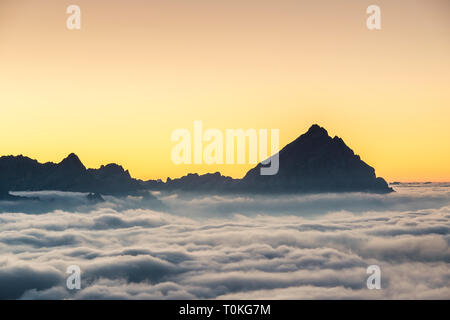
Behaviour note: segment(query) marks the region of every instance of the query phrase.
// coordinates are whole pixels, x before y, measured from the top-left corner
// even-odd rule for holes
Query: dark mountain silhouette
[[[109,164],[96,169],[87,169],[76,155],[72,153],[59,163],[42,163],[24,156],[8,156],[0,157],[0,200],[13,200],[22,198],[10,194],[9,191],[32,191],[49,190],[83,192],[89,193],[88,199],[95,202],[103,201],[102,195],[143,195],[142,191],[146,189],[155,190],[248,193],[306,193],[329,192],[368,192],[385,193],[393,191],[382,178],[377,178],[374,169],[361,160],[339,137],[331,138],[325,129],[315,124],[308,131],[286,146],[279,153],[279,173],[271,176],[260,175],[261,164],[248,171],[244,178],[238,179],[222,176],[219,172],[204,175],[192,174],[176,179],[168,179],[166,183],[159,180],[140,181],[132,178],[127,170],[116,164]]]
[[[130,177],[130,173],[117,164],[109,164],[98,169],[87,169],[76,155],[72,153],[67,157],[57,164],[51,162],[42,164],[35,160],[22,156],[8,156],[0,157],[0,194],[5,198],[9,191],[31,191],[50,190],[83,192],[87,192],[95,194],[114,195],[125,195],[137,193],[142,187],[141,182]]]
[[[167,190],[171,191],[175,190],[188,191],[200,191],[205,192],[214,191],[233,191],[239,180],[226,176],[221,175],[218,171],[215,173],[209,173],[201,175],[194,173],[189,173],[188,175],[175,179],[168,178],[166,182],[159,180],[151,180],[144,182],[145,187],[152,190]]]
[[[345,192],[354,191],[384,193],[393,191],[383,178],[376,178],[375,170],[364,162],[338,137],[331,138],[325,129],[317,125],[312,125],[308,131],[286,146],[279,153],[279,171],[277,175],[260,175],[261,163],[248,172],[239,184],[239,188],[245,190],[252,190],[264,192]]]
[[[325,129],[317,125],[312,125],[308,131],[286,146],[279,153],[279,173],[271,176],[260,174],[261,163],[247,172],[243,179],[234,179],[220,175],[220,173],[202,175],[190,174],[178,179],[168,179],[166,183],[159,181],[149,181],[145,182],[146,187],[157,190],[175,190],[248,193],[310,193],[333,192],[362,192],[385,193],[393,191],[383,178],[376,178],[375,170],[364,162],[338,137],[331,138]]]

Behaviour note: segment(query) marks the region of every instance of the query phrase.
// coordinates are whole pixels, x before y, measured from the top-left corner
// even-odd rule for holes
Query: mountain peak
[[[261,163],[249,171],[239,183],[242,188],[248,190],[261,190],[265,192],[380,192],[392,192],[383,178],[376,177],[374,168],[367,164],[349,148],[341,138],[337,137],[331,138],[323,127],[315,124],[310,127],[308,131],[286,146],[279,153],[279,170],[277,174],[272,176],[260,175]]]
[[[10,191],[18,191],[27,190],[34,191],[49,190],[83,192],[88,192],[93,194],[93,200],[101,200],[94,194],[115,195],[137,195],[142,188],[139,181],[131,178],[129,172],[124,170],[122,166],[115,164],[109,164],[98,169],[87,169],[76,154],[72,153],[58,163],[50,162],[44,163],[40,163],[36,160],[24,157],[0,157],[0,198],[5,198],[5,192]]]
[[[322,127],[317,124],[313,124],[306,133],[306,135],[315,136],[328,136],[328,133],[326,129]]]
[[[65,167],[69,167],[74,168],[85,170],[86,169],[85,167],[79,158],[75,153],[70,153],[67,157],[60,162],[59,165],[61,165]]]

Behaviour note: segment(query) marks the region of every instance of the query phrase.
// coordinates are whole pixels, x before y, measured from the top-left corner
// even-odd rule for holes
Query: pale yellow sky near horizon
[[[88,168],[112,162],[118,163],[130,170],[131,175],[140,179],[178,177],[189,172],[216,172],[241,178],[252,165],[174,165],[171,160],[171,131],[180,128],[193,129],[193,120],[202,120],[205,128],[280,129],[280,147],[284,146],[316,123],[326,128],[331,136],[338,135],[365,161],[376,169],[376,173],[389,181],[450,181],[450,0],[370,0],[317,1],[217,0],[98,1],[80,0],[0,0],[0,155],[23,154],[43,162],[57,162],[74,151]],[[66,7],[72,4],[78,4],[82,11],[82,30],[71,31],[66,28]],[[382,30],[372,32],[366,28],[366,9],[371,3],[381,7]]]

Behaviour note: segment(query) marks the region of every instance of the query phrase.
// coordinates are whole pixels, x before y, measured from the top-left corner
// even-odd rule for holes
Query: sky
[[[145,179],[176,177],[192,172],[219,172],[241,178],[252,165],[176,165],[171,162],[171,133],[178,128],[193,130],[193,120],[202,120],[205,128],[280,129],[280,146],[284,146],[316,123],[326,128],[330,135],[340,137],[383,177],[390,181],[450,181],[450,2],[446,0],[417,1],[413,0],[273,1],[257,0],[235,1],[178,0],[136,1],[40,0],[0,0],[0,155],[23,154],[41,161],[57,162],[74,151],[89,168],[110,162],[121,163],[134,177]],[[375,3],[381,7],[382,30],[369,31],[366,27],[366,7]],[[81,30],[68,30],[66,8],[72,4],[80,5],[82,15]]]

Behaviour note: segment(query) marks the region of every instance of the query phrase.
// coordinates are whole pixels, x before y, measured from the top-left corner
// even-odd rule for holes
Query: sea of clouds
[[[450,184],[401,184],[393,186],[397,192],[385,195],[355,193],[294,196],[223,196],[153,193],[159,200],[135,197],[121,198],[105,197],[105,202],[93,204],[86,199],[85,194],[56,192],[21,192],[15,194],[38,196],[42,201],[0,202],[0,299],[329,299],[450,299]],[[70,290],[66,288],[67,268],[70,264],[81,267],[81,290]],[[370,264],[381,267],[381,290],[368,290],[366,269]]]

